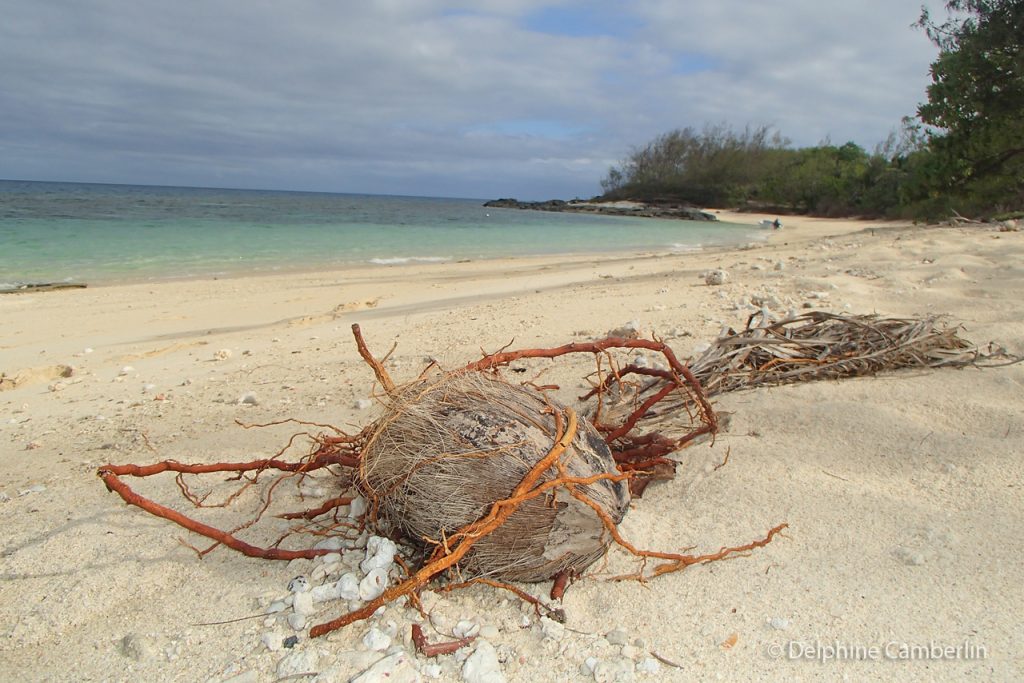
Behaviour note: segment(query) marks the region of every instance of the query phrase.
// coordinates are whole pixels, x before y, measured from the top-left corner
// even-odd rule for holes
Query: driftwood
[[[0,294],[9,294],[50,291],[68,289],[82,289],[88,286],[84,283],[28,283],[4,288],[0,288]]]

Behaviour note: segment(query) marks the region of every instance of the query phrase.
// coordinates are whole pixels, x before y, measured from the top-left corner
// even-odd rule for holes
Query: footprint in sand
[[[48,382],[52,380],[71,377],[74,371],[70,365],[55,365],[19,370],[11,374],[0,372],[0,391],[11,390],[26,385]]]
[[[955,556],[953,551],[958,541],[956,535],[949,529],[944,527],[929,525],[930,526],[908,528],[903,533],[903,543],[894,549],[893,554],[896,559],[910,566],[919,566],[928,563],[936,563],[947,566],[953,563]]]
[[[305,327],[320,323],[329,322],[337,319],[343,315],[350,312],[369,309],[376,308],[382,298],[378,297],[373,299],[360,302],[351,302],[338,305],[325,314],[320,315],[304,316],[292,320],[288,323],[290,327]]]

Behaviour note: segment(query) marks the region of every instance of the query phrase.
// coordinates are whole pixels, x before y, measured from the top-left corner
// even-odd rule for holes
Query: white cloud
[[[0,61],[0,177],[229,185],[421,194],[564,196],[595,194],[608,162],[669,128],[713,122],[773,124],[800,144],[813,144],[826,135],[867,145],[877,142],[924,98],[927,68],[935,53],[923,35],[908,28],[917,16],[916,4],[875,0],[840,5],[794,0],[767,3],[636,0],[630,4],[491,0],[477,3],[406,0],[360,3],[118,0],[66,1],[0,0]],[[558,4],[566,11],[618,12],[607,25],[623,27],[615,35],[561,36],[524,29],[528,14]],[[677,68],[689,60],[697,69]]]

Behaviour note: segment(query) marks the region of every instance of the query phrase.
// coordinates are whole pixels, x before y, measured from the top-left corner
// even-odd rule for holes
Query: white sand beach
[[[947,313],[973,342],[1024,354],[1024,233],[877,222],[783,217],[785,227],[748,248],[673,254],[527,258],[99,287],[0,296],[0,517],[0,680],[99,681],[349,681],[387,655],[362,642],[371,627],[391,636],[409,657],[390,680],[462,680],[466,655],[492,644],[508,681],[652,680],[1021,680],[1024,676],[1024,564],[1018,554],[1024,538],[1024,366],[914,371],[724,394],[714,404],[733,419],[717,440],[678,452],[679,475],[635,500],[619,529],[638,547],[704,553],[758,539],[782,521],[790,527],[765,548],[639,584],[601,579],[634,563],[619,549],[566,592],[564,627],[541,621],[513,595],[482,586],[429,599],[436,619],[427,637],[441,642],[462,619],[482,626],[481,638],[458,654],[426,659],[407,644],[416,611],[400,606],[317,640],[265,616],[268,605],[286,596],[290,578],[314,572],[316,562],[255,560],[222,547],[200,559],[186,544],[205,545],[178,527],[125,504],[95,476],[103,463],[244,461],[275,455],[301,426],[244,429],[237,424],[297,419],[356,431],[379,413],[372,400],[374,377],[357,353],[349,327],[356,322],[379,357],[398,344],[387,365],[396,380],[415,378],[429,356],[453,368],[507,345],[524,348],[595,339],[630,321],[666,340],[683,359],[727,325],[744,325],[753,295],[781,314],[805,305],[835,312],[912,316]],[[555,364],[542,376],[568,400],[580,392],[579,364]],[[182,503],[173,477],[128,483],[164,502]],[[344,600],[321,603],[310,624],[346,612]],[[725,285],[708,287],[699,274],[715,267],[729,272]],[[718,212],[721,219],[752,224],[767,216]],[[522,586],[545,598],[549,585]]]

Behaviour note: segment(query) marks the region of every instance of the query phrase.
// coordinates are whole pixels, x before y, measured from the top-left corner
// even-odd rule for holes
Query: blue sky
[[[857,3],[654,0],[575,2],[488,0],[466,3],[433,0],[383,0],[364,2],[240,0],[0,0],[0,178],[238,187],[474,197],[565,198],[595,195],[609,166],[660,133],[679,127],[772,125],[798,145],[852,140],[871,149],[922,102],[936,50],[912,25],[920,11],[918,2],[867,0]],[[941,3],[926,3],[941,17]]]

